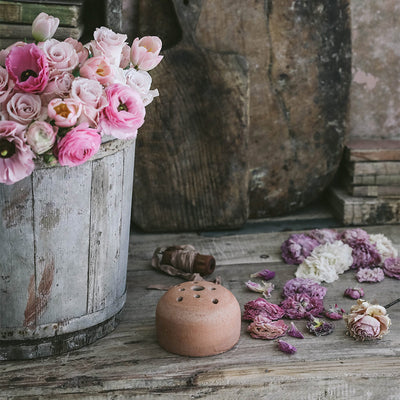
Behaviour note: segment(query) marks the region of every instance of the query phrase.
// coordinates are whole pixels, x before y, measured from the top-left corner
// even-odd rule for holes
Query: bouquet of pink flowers
[[[119,139],[133,139],[144,122],[145,108],[158,94],[157,89],[151,90],[152,79],[148,71],[158,65],[162,58],[160,54],[162,43],[158,37],[150,36],[135,39],[130,47],[127,43],[127,36],[103,27],[96,29],[93,40],[84,45],[71,37],[61,42],[52,38],[59,24],[58,19],[42,12],[35,19],[32,26],[32,33],[35,43],[17,42],[0,52],[0,183],[12,184],[30,175],[35,167],[35,160],[40,158],[47,163],[65,166],[77,166],[88,160],[99,150],[103,135],[112,136]]]

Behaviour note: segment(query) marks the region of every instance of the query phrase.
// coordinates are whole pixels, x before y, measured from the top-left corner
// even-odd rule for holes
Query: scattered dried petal
[[[284,335],[288,329],[288,326],[281,320],[273,321],[263,315],[259,315],[255,317],[254,321],[249,324],[247,330],[253,338],[262,339],[269,339],[267,340],[275,339]]]
[[[373,269],[367,268],[361,268],[357,271],[356,276],[358,282],[381,282],[384,278],[384,273],[382,269],[378,267]]]
[[[316,297],[311,297],[304,293],[298,293],[293,296],[289,297],[282,301],[280,305],[285,311],[285,316],[291,319],[297,319],[306,318],[310,316],[316,316],[322,313],[323,309],[323,300]]]
[[[263,279],[267,281],[273,279],[275,276],[275,272],[267,269],[265,269],[263,270],[258,272],[250,275],[251,278],[253,278],[257,277]]]
[[[286,312],[278,305],[271,303],[260,297],[255,300],[250,301],[244,305],[243,319],[252,321],[258,315],[262,315],[272,320],[277,320],[283,317]]]
[[[331,334],[334,330],[334,324],[331,322],[326,321],[320,318],[312,318],[308,321],[306,325],[310,332],[311,333],[317,336],[323,336]]]
[[[294,294],[299,293],[304,293],[311,297],[316,297],[322,299],[325,297],[327,290],[326,288],[315,281],[311,279],[305,278],[293,278],[285,283],[283,290],[283,297],[293,297]]]
[[[395,279],[400,279],[400,257],[395,257],[397,258],[388,258],[384,261],[383,268],[384,274],[390,277],[397,278]]]
[[[345,310],[343,308],[339,308],[337,304],[333,305],[335,306],[330,306],[329,308],[324,310],[324,315],[328,318],[334,320],[339,320],[343,318],[343,314],[345,314]]]
[[[253,292],[262,293],[265,298],[267,298],[271,297],[271,292],[273,291],[274,287],[273,283],[267,282],[258,283],[248,280],[250,281],[245,282],[246,287]]]
[[[293,354],[297,351],[296,347],[284,341],[280,340],[277,341],[277,342],[279,350],[288,354]]]
[[[287,329],[287,334],[290,336],[302,339],[304,339],[304,335],[300,332],[293,322],[291,322],[291,324],[288,330]]]
[[[364,290],[360,287],[356,287],[354,288],[347,288],[344,293],[344,295],[356,300],[359,299],[364,296]]]

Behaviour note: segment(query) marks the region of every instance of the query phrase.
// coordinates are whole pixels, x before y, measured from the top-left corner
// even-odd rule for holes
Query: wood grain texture
[[[297,321],[296,325],[305,335],[305,339],[284,338],[298,348],[297,353],[289,356],[277,350],[276,342],[252,339],[246,332],[247,323],[243,322],[239,343],[229,352],[212,357],[196,358],[178,356],[165,352],[156,342],[154,314],[157,302],[164,292],[145,289],[151,283],[180,284],[180,280],[154,271],[150,265],[151,253],[161,244],[189,242],[204,252],[215,255],[217,262],[216,275],[221,275],[225,286],[233,292],[242,307],[248,301],[256,298],[257,294],[248,291],[243,284],[253,272],[266,268],[276,271],[275,289],[270,300],[275,303],[280,302],[283,283],[294,276],[295,267],[286,265],[281,261],[279,246],[292,232],[234,235],[215,238],[208,238],[193,234],[156,235],[142,234],[132,235],[128,280],[128,296],[119,327],[111,334],[92,345],[63,356],[27,362],[1,362],[0,367],[0,397],[27,400],[52,398],[65,400],[90,399],[212,398],[216,399],[241,398],[268,398],[302,400],[330,398],[348,400],[379,399],[383,397],[397,400],[400,371],[399,351],[400,345],[400,308],[395,306],[389,312],[393,323],[390,333],[381,340],[373,343],[356,341],[345,335],[344,321],[335,322],[336,329],[330,336],[316,337],[306,332],[304,321]],[[355,300],[343,297],[344,289],[357,284],[352,270],[343,274],[338,281],[327,285],[326,305],[337,303],[348,311]],[[370,301],[385,304],[398,297],[399,280],[386,278],[382,283],[364,286],[365,298]],[[400,249],[399,226],[377,226],[365,228],[370,233],[383,233],[392,240],[396,248]],[[266,253],[272,256],[267,259],[259,257]]]
[[[247,138],[248,118],[248,86],[247,65],[243,58],[235,54],[208,51],[195,43],[193,37],[199,10],[191,1],[187,6],[179,0],[173,3],[183,34],[182,41],[164,52],[164,60],[152,71],[153,85],[159,89],[161,96],[150,105],[145,124],[142,128],[137,140],[137,152],[141,155],[137,159],[135,167],[135,184],[133,206],[133,222],[146,231],[178,231],[219,228],[232,228],[240,226],[246,221],[248,212]],[[140,5],[152,12],[151,4],[157,8],[158,2],[144,1]]]
[[[351,138],[346,144],[344,154],[346,160],[355,162],[360,161],[400,161],[400,140],[386,139],[373,139]]]

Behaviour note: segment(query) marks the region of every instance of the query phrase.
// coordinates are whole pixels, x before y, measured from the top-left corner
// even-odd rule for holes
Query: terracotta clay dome
[[[175,286],[162,296],[156,308],[156,322],[157,338],[161,347],[172,353],[189,356],[208,356],[222,353],[232,348],[239,341],[241,326],[241,310],[238,302],[232,293],[227,289],[220,285],[205,281],[190,281]]]

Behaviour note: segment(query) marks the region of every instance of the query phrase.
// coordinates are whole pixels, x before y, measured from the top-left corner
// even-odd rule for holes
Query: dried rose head
[[[345,321],[347,326],[348,334],[358,340],[369,340],[380,339],[389,332],[389,329],[391,322],[386,310],[383,306],[371,304],[364,300],[361,299],[357,300],[357,304],[352,306],[349,314],[344,316]]]

